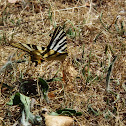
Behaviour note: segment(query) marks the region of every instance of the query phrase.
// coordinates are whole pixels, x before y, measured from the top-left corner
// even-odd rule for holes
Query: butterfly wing
[[[56,28],[54,32],[50,42],[48,46],[47,45],[47,50],[43,53],[41,54],[45,59],[50,60],[64,60],[67,55],[67,51],[66,48],[67,50],[67,45],[66,40],[67,42],[66,38],[66,34],[63,29],[63,28],[59,26],[57,27]]]
[[[33,50],[28,46],[27,45],[27,44],[20,43],[16,42],[11,42],[10,45],[14,47],[18,48],[29,53]]]
[[[46,49],[47,48],[35,45],[30,44],[26,44],[19,42],[11,42],[10,45],[14,47],[18,48],[31,54],[31,53],[36,51],[40,53],[44,52]]]
[[[57,52],[62,53],[65,51],[66,51],[67,45],[66,40],[67,42],[66,38],[66,34],[63,29],[62,27],[58,26],[55,30],[52,37],[50,42],[47,48],[47,49],[51,49]]]
[[[42,53],[47,49],[44,47],[39,46],[30,44],[23,44],[25,43],[11,41],[10,44],[12,46],[20,49],[26,52],[28,52],[29,55],[30,53],[30,58],[32,62],[35,62],[36,66],[42,62],[44,61],[44,60],[41,54]]]

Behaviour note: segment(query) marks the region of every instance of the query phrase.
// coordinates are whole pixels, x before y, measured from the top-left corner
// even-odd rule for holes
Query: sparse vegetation
[[[126,19],[125,0],[110,0],[106,2],[105,0],[88,0],[90,1],[62,0],[45,1],[37,0],[32,1],[30,0],[18,1],[15,3],[10,3],[6,0],[0,2],[0,53],[1,51],[0,60],[0,125],[13,126],[19,118],[24,115],[23,111],[21,112],[22,107],[18,106],[10,106],[7,104],[14,95],[27,96],[35,99],[32,110],[27,111],[34,113],[32,114],[41,116],[41,112],[45,107],[48,111],[48,113],[64,110],[66,110],[61,112],[70,115],[74,120],[74,126],[115,126],[117,125],[122,126],[126,125]],[[60,62],[56,61],[51,62],[49,61],[35,67],[35,64],[30,62],[29,58],[26,53],[7,45],[9,40],[13,39],[18,42],[47,46],[50,40],[53,29],[58,25],[63,25],[67,34],[68,55],[62,66]],[[40,77],[43,84],[45,85],[39,84]],[[79,112],[80,116],[76,116],[77,112]],[[42,125],[40,122],[35,125]],[[61,73],[63,68],[64,75]]]

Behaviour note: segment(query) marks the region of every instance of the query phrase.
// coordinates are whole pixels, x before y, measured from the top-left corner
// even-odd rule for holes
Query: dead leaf
[[[15,3],[20,0],[8,0],[9,3]]]
[[[73,126],[73,119],[71,117],[63,116],[57,116],[45,115],[45,120],[46,126]]]

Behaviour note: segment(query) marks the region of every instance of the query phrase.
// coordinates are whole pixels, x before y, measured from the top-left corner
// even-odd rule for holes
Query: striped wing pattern
[[[66,33],[64,32],[62,27],[57,27],[54,32],[51,40],[50,43],[47,48],[50,49],[51,49],[60,53],[62,53],[66,50],[67,46],[66,40],[67,42],[66,37]]]
[[[12,46],[20,49],[29,53],[31,57],[31,59],[32,61],[38,63],[36,64],[43,62],[45,60],[64,60],[67,55],[67,51],[66,34],[63,29],[63,28],[59,26],[57,27],[56,28],[54,32],[50,42],[48,46],[47,47],[47,48],[35,45],[29,44],[19,43],[11,42],[11,44]]]
[[[64,60],[67,55],[67,51],[66,48],[67,50],[67,45],[66,40],[67,42],[66,38],[66,34],[63,30],[63,28],[59,26],[58,28],[57,26],[54,32],[50,42],[48,46],[47,45],[47,49],[44,53],[40,54],[45,58],[47,58],[47,60],[53,60],[55,57],[55,60]]]
[[[30,44],[26,44],[19,42],[21,43],[18,43],[12,42],[11,45],[12,46],[20,49],[29,53],[30,53],[35,50],[37,50],[41,53],[47,49],[44,47],[39,46]]]

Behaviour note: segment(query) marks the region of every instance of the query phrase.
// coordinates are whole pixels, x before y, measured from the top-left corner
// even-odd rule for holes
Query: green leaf
[[[105,48],[105,54],[107,54],[108,49],[108,45],[106,45]]]
[[[26,114],[26,118],[28,121],[28,119],[33,117],[31,116],[30,111],[30,98],[22,94],[20,94],[20,99],[23,105],[24,105],[24,109]],[[33,119],[31,119],[31,120],[32,120]]]
[[[15,93],[15,95],[11,96],[11,98],[9,102],[8,101],[7,105],[20,105],[21,103],[20,97],[20,93],[16,92],[18,93]]]
[[[52,112],[48,115],[56,116],[60,115],[59,114],[55,112]]]
[[[86,72],[85,69],[88,65],[87,63],[82,70],[83,77],[84,75],[85,77]]]
[[[81,116],[82,114],[82,112],[76,112],[76,116]]]
[[[12,96],[10,102],[6,103],[9,105],[20,105],[20,106],[22,109],[22,114],[21,123],[25,125],[25,124],[29,124],[29,121],[33,123],[31,124],[40,124],[42,119],[40,116],[36,116],[31,113],[30,110],[30,101],[31,103],[30,97],[28,97],[18,92],[16,93],[14,93],[16,94]]]
[[[83,114],[81,112],[77,112],[76,110],[68,108],[63,109],[61,111],[61,109],[56,111],[56,113],[60,114],[61,115],[66,115],[73,116],[71,115],[80,116]]]
[[[48,101],[48,96],[47,95],[49,87],[47,83],[44,79],[40,78],[39,79],[38,85],[39,84],[41,86],[43,95],[45,100]]]
[[[75,110],[66,108],[64,109],[55,111],[59,114],[60,114],[65,111],[69,111],[71,113],[75,114],[77,112]]]

